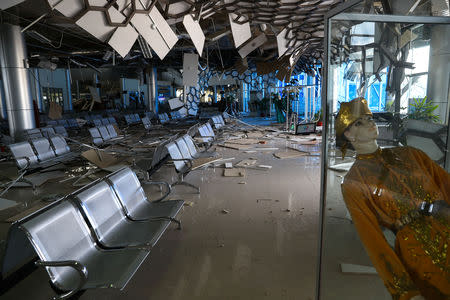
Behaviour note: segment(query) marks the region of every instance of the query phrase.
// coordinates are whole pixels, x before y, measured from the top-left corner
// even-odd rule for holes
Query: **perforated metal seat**
[[[127,125],[131,125],[133,122],[133,121],[130,115],[124,115],[125,120],[127,124]]]
[[[29,142],[19,142],[21,143],[17,143],[8,145],[8,147],[13,155],[17,165],[19,169],[22,169],[28,166],[32,167],[38,164],[38,159],[33,150]]]
[[[48,138],[54,135],[55,135],[55,130],[51,127],[44,127],[40,129],[42,130],[41,131],[43,136]]]
[[[99,126],[98,129],[103,140],[106,141],[111,139],[111,135],[110,137],[108,130],[105,126]]]
[[[136,123],[137,123],[141,122],[141,118],[140,118],[139,114],[135,113],[137,114],[134,114],[134,119]]]
[[[68,137],[68,134],[65,128],[63,127],[65,126],[54,126],[55,133],[61,135],[65,137]]]
[[[48,126],[56,126],[57,125],[57,121],[55,120],[48,120],[47,123]]]
[[[92,142],[96,145],[99,145],[103,143],[103,140],[97,127],[91,127],[93,128],[89,128],[89,132],[92,138]]]
[[[102,125],[106,125],[105,126],[109,124],[110,124],[108,119],[106,118],[102,118],[101,121]]]
[[[53,146],[55,154],[58,156],[61,156],[70,152],[70,148],[67,144],[64,138],[59,136],[53,136],[49,139]]]
[[[69,126],[69,125],[66,119],[59,119],[61,120],[57,120],[57,124],[62,126],[66,128],[70,127]]]
[[[193,160],[194,158],[191,154],[187,145],[184,139],[182,137],[178,139],[174,142],[177,144],[178,149],[179,149],[182,156],[182,157],[186,159]]]
[[[179,221],[174,219],[183,206],[184,200],[171,200],[162,202],[161,200],[170,193],[170,185],[167,194],[156,201],[150,202],[146,196],[140,182],[134,172],[129,168],[125,168],[108,177],[110,183],[124,207],[128,217],[134,220],[145,220],[151,218],[163,218],[181,224]],[[156,184],[161,184],[163,183],[153,182]]]
[[[179,185],[183,185],[191,187],[195,189],[199,192],[199,187],[191,184],[184,181],[184,176],[191,170],[192,166],[191,159],[184,157],[177,145],[176,142],[171,142],[165,146],[172,160],[179,175],[178,180],[172,184],[172,186]]]
[[[141,120],[143,124],[145,129],[148,130],[150,129],[152,125],[151,124],[150,119],[147,117],[143,117]]]
[[[69,127],[70,128],[79,128],[79,125],[77,121],[76,120],[72,118],[73,119],[68,119]]]
[[[116,119],[113,117],[108,117],[109,123],[112,124],[117,124]]]
[[[111,139],[119,137],[118,136],[118,135],[113,125],[109,124],[105,126],[107,127],[106,128],[108,132]]]
[[[97,127],[102,126],[102,121],[99,119],[93,119],[92,121],[94,125],[95,126]]]
[[[32,144],[37,153],[38,159],[41,162],[47,161],[52,159],[56,156],[54,151],[50,144],[49,140],[45,138],[39,138],[31,140],[31,144]]]
[[[73,203],[69,201],[62,201],[48,210],[30,219],[20,226],[30,241],[40,259],[36,264],[41,266],[45,266],[53,285],[62,290],[68,292],[55,299],[66,299],[81,289],[104,287],[111,287],[123,289],[150,252],[140,249],[115,249],[105,250],[98,248],[83,217]]]
[[[31,129],[25,130],[25,133],[28,139],[33,139],[43,137],[42,132],[41,133],[40,129],[34,128],[36,129]]]
[[[133,221],[128,218],[120,201],[111,187],[104,181],[103,181],[76,195],[75,197],[79,202],[87,219],[92,227],[100,243],[106,247],[146,247],[149,249],[155,245],[164,232],[171,220],[155,219],[151,219],[144,221]]]

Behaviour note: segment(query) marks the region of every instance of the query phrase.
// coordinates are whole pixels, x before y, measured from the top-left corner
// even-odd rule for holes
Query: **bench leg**
[[[182,185],[190,187],[198,191],[196,192],[199,193],[200,193],[200,188],[192,184],[182,181],[178,181],[174,183],[170,186]]]

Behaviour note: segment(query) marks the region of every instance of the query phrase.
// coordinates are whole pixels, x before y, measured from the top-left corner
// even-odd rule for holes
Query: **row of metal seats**
[[[145,129],[147,130],[151,129],[152,125],[149,117],[145,116],[147,117],[144,117],[141,119]]]
[[[161,237],[172,221],[177,223],[181,230],[181,223],[175,218],[185,202],[181,200],[162,201],[159,199],[152,202],[146,196],[140,182],[135,174],[130,168],[126,167],[68,196],[44,210],[33,215],[20,223],[19,227],[26,235],[39,258],[36,264],[46,268],[52,284],[63,293],[53,299],[65,299],[84,289],[109,287],[123,289]],[[14,249],[7,249],[7,253],[11,253]]]
[[[225,121],[222,116],[223,115],[218,115],[211,117],[211,120],[216,129],[219,129],[226,125],[225,122]]]
[[[24,131],[24,137],[27,139],[31,139],[43,137],[49,137],[55,135],[61,135],[67,137],[68,137],[68,134],[66,130],[63,126],[56,126],[52,127],[46,127],[30,129]]]
[[[76,129],[80,127],[78,122],[73,118],[69,119],[65,119],[53,120],[49,120],[46,122],[48,126],[55,126],[60,125],[66,128],[72,129]]]
[[[43,137],[39,137],[31,140],[8,145],[9,149],[13,156],[19,169],[23,170],[28,169],[45,168],[58,163],[72,160],[77,154],[70,151],[70,148],[63,137],[56,135],[54,135],[47,138]]]
[[[92,138],[92,142],[96,145],[100,145],[106,142],[111,142],[123,138],[119,136],[114,127],[114,125],[110,124],[107,125],[103,125],[96,127],[89,128],[89,132]]]
[[[116,119],[113,117],[107,117],[109,118],[94,119],[90,120],[94,126],[99,126],[111,124],[117,124]]]
[[[163,124],[171,121],[170,120],[170,119],[167,113],[161,113],[163,114],[158,114],[158,118],[161,124]]]
[[[132,125],[137,124],[141,122],[141,118],[140,118],[139,114],[135,113],[136,114],[130,114],[124,115],[125,120],[127,124],[128,125]]]

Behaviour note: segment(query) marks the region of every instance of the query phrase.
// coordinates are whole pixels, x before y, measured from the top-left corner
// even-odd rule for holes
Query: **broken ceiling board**
[[[204,44],[205,42],[205,36],[201,27],[200,26],[199,22],[194,20],[192,16],[190,14],[186,14],[188,15],[185,15],[183,20],[183,24],[193,43],[200,57],[202,56]]]
[[[168,13],[170,15],[178,15],[187,12],[192,7],[188,3],[183,1],[178,1],[180,2],[177,2],[169,4]]]
[[[126,56],[129,52],[137,39],[138,34],[130,24],[125,27],[118,27],[109,40],[108,43],[122,58]]]
[[[159,33],[151,19],[147,15],[141,14],[135,14],[133,18],[131,19],[131,23],[155,52],[162,61],[171,49],[168,46],[160,33]]]
[[[79,19],[76,24],[95,37],[101,41],[105,42],[114,30],[116,27],[112,27],[107,24],[106,17],[104,13],[99,11],[89,11]]]
[[[245,150],[251,148],[251,146],[249,145],[243,145],[235,144],[225,143],[223,144],[218,144],[218,146],[219,146],[236,150]]]
[[[274,156],[280,159],[291,158],[296,158],[304,156],[310,154],[307,152],[305,152],[297,150],[291,149],[286,150],[288,151],[282,151],[275,153],[274,152]]]
[[[83,0],[65,0],[61,2],[58,1],[60,0],[48,0],[50,6],[54,7],[54,8],[66,17],[71,18],[75,17],[77,14],[83,10],[84,6]]]
[[[264,137],[265,134],[261,132],[257,132],[257,131],[255,132],[250,132],[246,133],[246,134],[249,139],[252,138],[260,138]]]
[[[255,139],[231,139],[226,141],[227,144],[234,144],[245,145],[258,144],[259,142],[259,140]]]
[[[278,56],[280,57],[285,54],[288,49],[289,49],[288,46],[289,39],[292,38],[292,31],[289,31],[289,34],[287,34],[288,30],[289,29],[285,28],[277,35],[277,42],[278,52]]]
[[[97,151],[93,149],[91,149],[84,152],[82,152],[81,156],[83,157],[100,168],[107,168],[120,163],[124,160],[120,159],[115,156],[110,154],[103,151]]]
[[[169,99],[168,102],[171,110],[174,110],[184,106],[184,103],[178,98],[171,98],[173,99]]]
[[[257,160],[255,159],[245,159],[241,161],[234,166],[239,167],[243,167],[252,166],[256,164]]]
[[[96,88],[95,88],[92,86],[88,86],[88,88],[90,92],[92,99],[96,102],[101,103],[101,100]]]
[[[258,36],[244,44],[241,48],[239,48],[238,52],[242,58],[246,57],[249,54],[255,50],[263,45],[267,40],[267,39],[266,35],[262,33]]]
[[[17,5],[25,1],[26,0],[1,0],[0,3],[0,10],[4,10],[16,5]]]
[[[198,82],[198,62],[199,56],[196,54],[188,53],[184,53],[183,58],[183,85],[186,86],[197,86]]]
[[[204,157],[206,158],[201,158],[195,159],[192,163],[192,169],[190,170],[194,170],[197,169],[214,162],[220,161],[223,159],[220,157]]]
[[[52,171],[50,172],[43,172],[25,176],[25,179],[29,180],[31,182],[36,186],[40,186],[47,182],[47,181],[52,180],[58,178],[65,177],[65,173],[62,171]],[[29,187],[29,184],[25,185]]]
[[[250,24],[251,23],[247,22],[241,25],[233,21],[237,16],[236,14],[232,13],[229,14],[229,19],[234,42],[236,48],[240,47],[241,45],[251,38],[251,33]]]
[[[178,39],[177,35],[174,33],[170,26],[155,6],[150,12],[149,16],[154,24],[155,24],[157,30],[164,40],[169,49],[172,49],[175,44],[177,43]]]
[[[373,275],[377,275],[377,272],[375,268],[371,266],[358,265],[356,264],[340,263],[341,268],[341,272],[343,273],[350,274],[358,274]]]
[[[247,174],[246,173],[245,169],[241,168],[234,168],[230,169],[224,169],[224,171],[223,176],[228,177],[243,177]]]

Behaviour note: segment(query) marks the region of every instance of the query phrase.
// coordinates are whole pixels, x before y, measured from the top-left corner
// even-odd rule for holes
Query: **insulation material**
[[[236,48],[240,47],[241,45],[251,38],[251,33],[250,24],[251,23],[247,22],[241,25],[233,21],[237,16],[236,14],[231,13],[228,15],[229,19],[234,42]]]
[[[129,25],[125,27],[118,27],[108,42],[109,45],[117,52],[118,52],[121,57],[125,57],[129,52],[134,44],[139,34],[134,30],[132,26]]]
[[[48,3],[58,11],[66,17],[71,18],[75,17],[84,7],[83,0],[65,0],[61,2],[58,1],[60,0],[48,0]]]
[[[197,86],[198,82],[198,54],[184,53],[183,60],[183,85],[186,86]]]
[[[246,173],[245,169],[241,168],[235,168],[231,169],[224,169],[224,171],[223,176],[228,177],[243,177],[247,174]]]
[[[11,7],[19,4],[25,1],[26,0],[1,0],[0,3],[0,9],[3,10],[7,9]]]
[[[238,52],[242,58],[246,57],[249,54],[255,50],[263,45],[267,40],[267,39],[266,35],[262,33],[262,34],[251,40],[242,46],[238,51]]]
[[[91,149],[84,152],[82,152],[81,156],[88,160],[90,162],[94,164],[98,167],[104,169],[102,168],[107,168],[121,163],[124,159],[120,159],[108,153],[101,151],[97,151],[93,149]]]
[[[205,41],[205,36],[201,27],[200,26],[199,22],[194,20],[190,14],[186,14],[188,15],[185,15],[183,20],[183,24],[191,39],[199,55],[202,56],[203,49]]]
[[[105,13],[98,11],[89,11],[75,23],[79,26],[101,41],[105,42],[114,30],[115,28],[108,25],[106,19]]]

